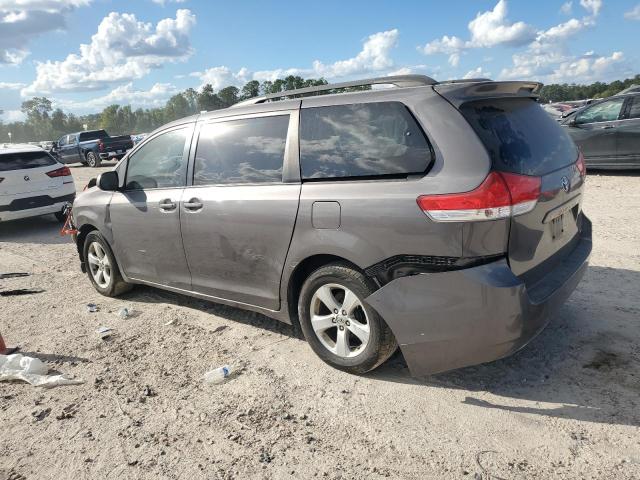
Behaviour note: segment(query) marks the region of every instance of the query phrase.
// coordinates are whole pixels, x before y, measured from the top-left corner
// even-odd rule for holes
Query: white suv
[[[75,197],[75,185],[69,168],[60,163],[42,148],[24,144],[0,144],[0,222],[10,220],[49,214],[55,214],[59,221],[64,221],[64,209],[67,203],[72,203]]]

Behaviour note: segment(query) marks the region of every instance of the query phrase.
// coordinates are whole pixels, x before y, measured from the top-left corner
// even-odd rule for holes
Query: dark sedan
[[[611,97],[594,103],[579,110],[561,122],[583,153],[587,166],[592,168],[623,169],[640,168],[640,93],[634,93]]]

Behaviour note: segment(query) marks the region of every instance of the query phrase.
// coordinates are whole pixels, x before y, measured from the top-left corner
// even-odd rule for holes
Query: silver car
[[[281,321],[299,325],[312,349],[327,363],[349,372],[362,373],[380,366],[399,346],[413,375],[424,375],[497,359],[520,349],[544,327],[553,312],[573,291],[584,273],[591,249],[591,228],[581,208],[585,174],[584,162],[569,135],[536,104],[539,83],[475,81],[437,82],[428,77],[414,75],[380,78],[302,89],[256,98],[230,108],[188,117],[159,128],[138,145],[110,172],[105,173],[74,202],[73,219],[79,231],[76,240],[83,270],[100,294],[115,296],[139,283],[263,313]],[[339,92],[348,87],[393,83],[394,88]]]

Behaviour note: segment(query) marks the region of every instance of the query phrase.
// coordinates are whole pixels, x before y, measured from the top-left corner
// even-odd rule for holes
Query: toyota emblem
[[[27,175],[26,175],[23,177],[25,181],[29,181],[30,179],[31,178]]]
[[[565,176],[563,176],[561,180],[561,184],[563,189],[565,192],[569,192],[570,188],[570,184],[569,179]]]

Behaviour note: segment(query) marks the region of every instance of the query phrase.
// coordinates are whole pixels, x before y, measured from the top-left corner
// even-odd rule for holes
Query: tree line
[[[254,80],[247,82],[243,87],[228,86],[217,91],[208,83],[199,90],[190,88],[171,97],[162,108],[132,109],[130,105],[110,105],[100,113],[78,116],[53,107],[51,100],[45,97],[35,97],[22,103],[21,110],[26,116],[25,121],[8,123],[3,123],[0,119],[0,142],[9,141],[9,132],[11,132],[11,141],[18,142],[55,140],[64,134],[77,131],[103,128],[113,135],[149,132],[167,122],[203,111],[211,111],[228,107],[238,102],[262,95],[276,93],[288,90],[327,84],[326,79],[305,79],[299,76],[287,76],[287,78],[261,82]],[[578,100],[589,98],[601,98],[613,95],[633,84],[640,84],[640,74],[632,78],[609,83],[597,82],[590,85],[560,84],[546,85],[542,88],[540,98],[542,102]],[[362,90],[370,87],[359,87],[348,90]]]
[[[65,112],[59,108],[53,108],[51,100],[45,97],[36,97],[22,102],[21,110],[26,116],[25,121],[4,123],[0,120],[0,142],[8,142],[10,132],[13,143],[33,141],[56,140],[64,134],[89,129],[105,129],[112,135],[117,135],[149,132],[168,122],[203,111],[211,111],[228,107],[238,102],[262,95],[276,93],[288,90],[328,84],[325,79],[305,79],[296,75],[273,81],[250,81],[240,88],[231,86],[215,91],[211,84],[206,84],[199,90],[191,88],[170,97],[164,107],[143,109],[139,108],[134,110],[131,106],[114,104],[106,107],[100,114],[77,115]]]

